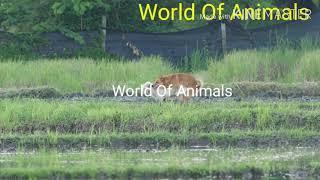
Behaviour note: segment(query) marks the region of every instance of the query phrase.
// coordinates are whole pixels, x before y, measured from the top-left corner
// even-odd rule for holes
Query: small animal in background
[[[136,57],[140,57],[143,56],[143,52],[132,43],[131,42],[127,42],[126,45],[126,46],[132,50],[133,55],[138,56]]]
[[[164,76],[160,76],[155,82],[153,85],[153,88],[156,89],[160,87],[164,87],[168,91],[165,97],[169,97],[176,96],[180,98],[180,100],[184,102],[189,100],[191,97],[196,96],[199,92],[202,85],[203,84],[201,80],[196,79],[193,75],[185,73],[175,73],[177,74],[172,74]]]

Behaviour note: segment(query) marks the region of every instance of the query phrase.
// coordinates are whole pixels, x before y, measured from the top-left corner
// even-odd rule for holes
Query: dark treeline
[[[197,7],[201,7],[204,3],[210,3],[217,4],[221,2],[220,0],[198,0],[194,1],[190,0],[177,1],[167,0],[156,1],[150,0],[0,0],[0,28],[3,30],[16,33],[33,33],[59,31],[65,33],[69,33],[87,30],[97,30],[101,28],[101,15],[107,15],[107,30],[136,31],[149,31],[154,29],[156,31],[157,27],[170,27],[173,22],[163,22],[157,21],[153,22],[149,21],[142,22],[140,16],[138,4],[157,3],[161,6],[170,7],[176,6],[178,2],[184,2],[186,5],[196,1]],[[284,5],[284,1],[280,0],[271,0],[267,1],[263,0],[225,0],[227,7],[227,9],[233,6],[233,4],[238,3],[244,6],[255,6],[258,2],[264,6],[277,5]],[[287,3],[297,2],[303,6],[314,7],[320,0],[296,0],[294,1],[288,1]]]
[[[139,9],[139,3],[144,6],[148,3],[153,4],[157,3],[161,7],[177,7],[178,2],[183,2],[185,6],[196,3],[196,11],[200,11],[203,5],[210,3],[217,5],[224,1],[226,12],[230,12],[236,2],[243,7],[257,7],[257,3],[264,7],[271,6],[276,6],[287,7],[296,2],[302,7],[315,8],[319,5],[320,0],[293,0],[289,1],[277,0],[187,0],[157,0],[159,1],[151,0],[0,0],[0,57],[9,57],[16,55],[19,57],[28,55],[38,51],[39,47],[41,47],[47,42],[40,35],[45,32],[56,32],[64,34],[66,36],[83,44],[84,38],[77,32],[84,31],[98,31],[102,29],[102,16],[106,16],[106,27],[107,31],[117,31],[130,32],[134,31],[145,32],[172,32],[171,30],[176,28],[179,23],[170,21],[151,20],[143,21],[141,19]],[[97,38],[93,46],[95,51],[88,53],[97,55],[96,47],[101,47],[102,38]],[[196,27],[196,23],[186,25],[187,28]],[[185,29],[183,25],[176,30]],[[79,51],[87,55],[87,52]]]

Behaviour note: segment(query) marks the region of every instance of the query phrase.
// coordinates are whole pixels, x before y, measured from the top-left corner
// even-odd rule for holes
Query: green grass
[[[192,134],[188,133],[151,132],[147,133],[104,133],[96,134],[84,133],[74,134],[54,132],[43,132],[45,133],[36,132],[33,134],[23,134],[11,133],[0,136],[0,148],[4,150],[9,148],[26,150],[53,149],[60,151],[68,149],[96,149],[103,148],[107,149],[126,148],[134,149],[143,147],[147,149],[165,149],[171,147],[178,147],[189,148],[189,147],[202,145],[202,146],[226,148],[231,147],[245,147],[249,148],[264,147],[280,147],[284,146],[288,147],[299,146],[307,147],[312,146],[318,147],[314,142],[320,138],[320,133],[317,131],[313,131],[301,129],[296,129],[292,130],[288,129],[274,130],[249,130],[248,131],[234,130],[227,132],[216,132]]]
[[[90,92],[97,89],[112,89],[112,85],[126,85],[130,87],[136,87],[148,81],[152,81],[162,74],[167,74],[173,72],[173,69],[159,57],[151,57],[147,58],[144,58],[137,62],[136,61],[128,62],[118,62],[111,59],[107,59],[99,62],[88,59],[71,59],[43,60],[27,62],[4,62],[0,63],[0,88],[14,88],[29,87],[48,86],[56,88],[64,92]]]
[[[259,81],[264,82],[281,82],[286,83],[310,81],[320,81],[320,76],[319,65],[320,60],[319,56],[320,50],[304,51],[285,49],[278,50],[251,50],[234,52],[229,54],[221,61],[211,63],[208,68],[208,81],[216,83],[236,82],[243,81],[251,81],[255,82]]]
[[[245,81],[248,82],[272,82],[287,83],[318,82],[320,79],[319,56],[320,50],[310,47],[306,49],[292,50],[286,48],[274,50],[252,50],[233,52],[228,55],[221,60],[211,59],[205,60],[206,56],[199,52],[194,53],[194,55],[183,62],[184,66],[178,69],[165,62],[162,58],[156,57],[145,57],[138,61],[128,62],[120,62],[112,58],[99,61],[84,58],[74,59],[58,59],[54,60],[40,59],[33,61],[24,62],[20,61],[10,62],[11,61],[0,62],[0,88],[26,88],[44,86],[55,88],[64,93],[69,92],[84,92],[88,93],[98,89],[112,89],[112,85],[127,85],[130,87],[137,87],[147,81],[153,81],[161,75],[175,72],[188,71],[200,76],[204,80],[205,84],[229,83]],[[307,47],[312,45],[305,43]]]
[[[261,129],[302,128],[312,130],[320,130],[320,120],[319,103],[281,102],[276,103],[272,102],[228,102],[206,103],[191,103],[187,104],[167,103],[162,104],[154,103],[130,103],[95,101],[49,101],[29,99],[21,100],[0,100],[0,130],[3,132],[19,132],[52,131],[73,133],[90,132],[94,133],[105,132],[117,132],[121,133],[132,132],[168,132],[205,133],[215,131],[227,131],[233,129],[248,130]]]
[[[319,56],[320,50],[305,54],[301,59],[295,68],[295,76],[293,77],[299,81],[319,81],[320,79],[320,58]]]
[[[230,149],[222,150],[218,149],[211,151],[190,151],[174,149],[162,152],[108,151],[96,152],[88,151],[65,153],[62,154],[55,151],[47,151],[27,154],[21,153],[10,155],[4,155],[0,156],[0,165],[1,169],[0,173],[0,177],[41,178],[55,177],[60,178],[96,178],[117,177],[126,178],[130,177],[139,178],[156,178],[191,177],[195,178],[216,176],[221,178],[228,175],[237,178],[245,177],[249,173],[255,177],[260,177],[264,175],[270,177],[274,176],[281,177],[285,175],[308,167],[307,172],[312,176],[319,174],[319,161],[320,153],[315,149],[290,149],[247,150],[249,149]]]
[[[236,82],[234,83],[223,84],[225,88],[231,88],[234,97],[253,98],[270,98],[287,99],[301,97],[320,97],[320,82],[314,82],[294,83],[290,84],[286,83],[266,82]],[[14,88],[4,89],[0,89],[0,99],[19,98],[27,98],[50,99],[56,99],[66,97],[87,97],[98,98],[107,96],[111,97],[115,96],[113,90],[107,89],[99,89],[89,93],[88,92],[82,93],[75,93],[61,92],[55,88],[45,87],[36,87],[34,88],[19,88],[21,89]],[[213,89],[218,88],[222,88],[222,84],[205,84],[205,86]],[[152,99],[143,99],[146,101],[150,101]]]

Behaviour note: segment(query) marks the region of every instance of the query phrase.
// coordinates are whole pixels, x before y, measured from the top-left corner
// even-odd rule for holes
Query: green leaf
[[[66,8],[66,7],[63,3],[59,2],[57,2],[53,4],[52,8],[55,15],[59,15],[63,14]]]

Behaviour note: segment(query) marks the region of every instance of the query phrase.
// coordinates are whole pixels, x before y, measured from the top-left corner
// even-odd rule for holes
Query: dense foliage
[[[173,25],[169,22],[141,22],[138,10],[138,4],[157,3],[161,5],[161,6],[172,7],[177,5],[177,1],[173,1],[131,0],[77,0],[1,0],[0,5],[0,28],[8,31],[17,33],[26,32],[33,32],[31,33],[50,31],[74,32],[84,30],[95,30],[100,29],[101,23],[101,15],[107,15],[107,30],[122,30],[127,31],[152,29],[152,28],[160,25],[163,27]],[[239,3],[245,6],[251,5],[253,6],[260,2],[262,5],[279,4],[283,4],[283,1],[275,0],[270,1],[256,0],[245,1],[241,0],[225,0],[226,4],[230,6],[235,3]],[[198,7],[208,2],[217,4],[222,1],[216,0],[197,0]],[[185,5],[196,1],[184,0]],[[314,4],[319,4],[320,0],[313,0]],[[307,5],[306,1],[300,0],[295,1],[303,1],[303,5]]]
[[[185,29],[198,27],[205,24],[206,22],[198,20],[192,23],[188,22],[166,21],[154,20],[156,21],[142,21],[140,15],[139,8],[139,4],[144,5],[148,3],[152,4],[157,3],[161,7],[176,7],[178,2],[182,2],[186,5],[193,3],[197,4],[196,11],[201,11],[201,7],[207,3],[217,4],[221,2],[220,0],[185,0],[177,1],[165,0],[161,1],[143,0],[0,0],[0,32],[2,30],[16,34],[23,34],[19,40],[19,44],[27,43],[26,47],[37,43],[33,43],[38,34],[45,32],[60,32],[69,37],[83,44],[83,38],[76,32],[83,31],[96,31],[105,28],[109,31],[131,31],[154,32],[168,32],[184,30]],[[296,0],[288,2],[284,2],[280,0],[272,0],[268,1],[260,0],[252,0],[248,1],[240,0],[224,0],[226,5],[225,10],[230,11],[235,3],[238,3],[245,7],[249,6],[254,7],[259,3],[263,6],[278,5],[283,6],[289,3],[298,2],[301,6],[314,7],[319,4],[320,0],[304,1],[306,0]],[[102,16],[106,16],[106,27],[101,27]],[[19,45],[18,52],[22,47]],[[24,54],[28,51],[23,49]],[[18,48],[13,48],[15,52]]]
[[[148,3],[148,1],[140,2],[138,0],[134,1],[120,0],[112,0],[104,2],[103,0],[44,0],[3,0],[0,4],[0,19],[1,27],[6,30],[12,32],[33,32],[56,31],[61,31],[65,32],[69,31],[96,30],[100,28],[101,24],[101,15],[107,15],[107,29],[112,30],[128,30],[141,29],[147,24],[143,24],[139,21],[138,4],[141,3]]]

